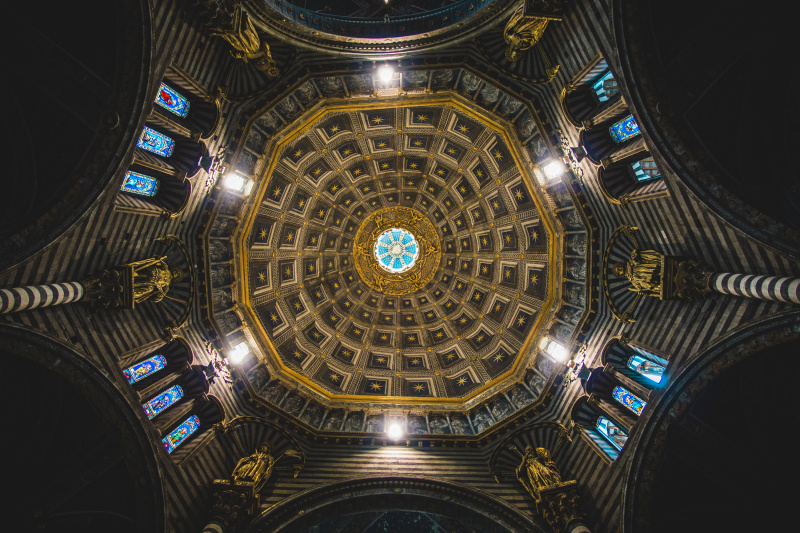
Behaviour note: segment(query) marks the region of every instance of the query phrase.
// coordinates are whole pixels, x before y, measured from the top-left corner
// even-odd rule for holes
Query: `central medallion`
[[[415,209],[401,206],[393,206],[379,210],[369,215],[360,226],[356,234],[353,250],[355,267],[364,282],[372,288],[384,294],[397,296],[409,294],[421,289],[430,281],[438,268],[441,257],[440,239],[432,222],[424,215]]]
[[[375,257],[381,267],[391,273],[401,273],[413,267],[419,254],[419,247],[416,238],[409,232],[402,228],[392,228],[383,232],[378,238],[375,245],[374,252]]]

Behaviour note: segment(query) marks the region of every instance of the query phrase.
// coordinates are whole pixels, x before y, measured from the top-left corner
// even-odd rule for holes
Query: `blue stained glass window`
[[[159,179],[135,172],[127,171],[121,189],[122,191],[137,195],[151,197],[157,193],[159,186]]]
[[[165,437],[161,440],[169,454],[188,438],[192,434],[196,431],[200,424],[200,420],[196,415],[192,415]]]
[[[635,178],[640,182],[648,181],[652,179],[661,178],[661,173],[652,157],[649,157],[633,163],[631,165]]]
[[[612,394],[613,398],[639,416],[646,405],[646,402],[645,402],[621,386],[618,386],[613,389]]]
[[[628,437],[626,433],[605,417],[599,416],[596,423],[596,428],[601,435],[618,450],[621,451]]]
[[[408,270],[414,265],[419,253],[419,247],[415,237],[405,229],[393,228],[383,232],[378,238],[374,250],[374,255],[379,264],[386,270],[392,273],[400,273]]]
[[[661,382],[665,368],[657,363],[653,362],[642,356],[637,354],[630,357],[627,363],[628,368],[635,371],[657,384]]]
[[[162,369],[167,365],[167,361],[165,357],[161,355],[156,355],[149,358],[123,370],[123,374],[130,385]]]
[[[614,124],[608,129],[613,140],[618,143],[623,142],[640,134],[639,127],[637,123],[632,115],[629,115]]]
[[[604,102],[619,92],[618,85],[611,72],[609,71],[602,76],[591,86],[597,95],[600,102]]]
[[[183,391],[181,387],[177,385],[174,385],[144,404],[142,406],[149,420],[153,418],[178,401],[183,397]]]
[[[186,117],[188,114],[190,104],[188,100],[166,84],[162,83],[156,96],[155,103],[166,109],[176,115],[182,117]]]
[[[175,141],[169,137],[148,127],[144,127],[137,142],[137,146],[141,148],[162,156],[167,157],[171,156],[174,150],[175,145]]]

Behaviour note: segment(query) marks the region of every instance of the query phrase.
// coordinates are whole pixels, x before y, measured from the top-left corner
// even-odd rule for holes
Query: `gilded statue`
[[[541,38],[549,22],[548,18],[542,17],[530,16],[525,14],[525,8],[523,5],[513,14],[506,25],[504,32],[504,39],[508,46],[505,51],[505,56],[507,60],[514,62],[522,58],[524,52],[536,45]]]
[[[525,450],[520,464],[516,470],[516,476],[525,488],[538,503],[541,499],[540,490],[561,483],[561,474],[557,466],[551,457],[550,451],[545,448],[538,448],[528,445]],[[515,451],[519,452],[518,448],[512,447]]]
[[[252,484],[254,494],[258,494],[269,479],[272,474],[275,463],[284,455],[302,459],[302,453],[292,449],[288,449],[277,459],[272,456],[271,451],[272,446],[269,441],[265,441],[260,444],[255,452],[249,456],[240,459],[233,470],[230,480],[233,485],[240,483],[245,483]],[[299,469],[295,469],[295,478],[299,472]]]
[[[631,259],[624,263],[618,262],[612,266],[612,272],[617,277],[626,279],[634,286],[628,289],[639,294],[660,297],[662,293],[662,268],[664,260],[664,254],[651,250],[632,250]]]
[[[270,77],[277,77],[280,73],[271,55],[269,45],[260,39],[251,20],[246,12],[242,8],[238,3],[234,9],[232,16],[223,26],[210,27],[212,35],[221,37],[227,41],[233,49],[230,53],[237,59],[241,59],[246,62],[250,61],[257,70],[265,71]]]
[[[140,303],[146,301],[159,302],[166,297],[172,283],[180,282],[183,278],[183,271],[179,268],[171,268],[165,263],[166,256],[159,258],[151,258],[126,265],[133,268],[133,302]]]

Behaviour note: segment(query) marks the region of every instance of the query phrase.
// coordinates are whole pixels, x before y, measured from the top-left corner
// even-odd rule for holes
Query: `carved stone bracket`
[[[547,487],[540,490],[541,499],[537,503],[537,508],[539,513],[556,532],[568,531],[570,524],[583,518],[583,513],[579,495],[577,490],[578,486],[577,481],[571,480]]]

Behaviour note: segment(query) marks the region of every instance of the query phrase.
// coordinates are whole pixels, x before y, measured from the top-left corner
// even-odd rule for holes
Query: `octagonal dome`
[[[554,257],[558,236],[547,209],[530,180],[528,164],[513,135],[499,119],[476,109],[456,95],[356,102],[324,101],[311,110],[266,153],[259,187],[243,221],[237,267],[244,289],[240,298],[247,322],[269,368],[323,401],[387,405],[463,405],[514,375],[524,373],[537,351],[530,348],[548,319],[558,289]],[[387,232],[392,243],[418,242],[419,248],[411,268],[384,269],[376,258],[377,243]],[[251,128],[259,129],[259,117],[253,118]]]

